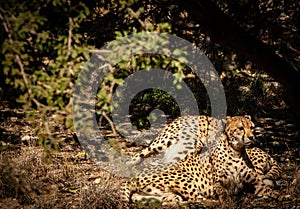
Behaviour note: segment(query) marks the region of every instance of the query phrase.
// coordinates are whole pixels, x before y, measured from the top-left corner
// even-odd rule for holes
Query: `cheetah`
[[[207,136],[214,133],[219,131],[222,132],[224,128],[223,121],[218,120],[215,118],[208,116],[201,115],[199,116],[188,116],[180,117],[174,120],[164,128],[163,132],[149,144],[149,146],[139,152],[134,154],[129,164],[136,165],[142,162],[144,158],[147,158],[164,152],[163,163],[167,163],[176,162],[183,159],[186,156],[194,152],[201,151],[202,147],[207,143]]]
[[[159,172],[167,167],[170,162],[176,162],[183,159],[188,155],[192,153],[200,153],[203,147],[208,145],[211,146],[217,141],[212,137],[208,137],[213,134],[224,131],[230,137],[238,137],[238,133],[245,136],[247,141],[253,141],[254,137],[253,132],[254,126],[253,122],[245,131],[243,126],[235,127],[229,124],[225,130],[224,126],[225,122],[238,120],[244,117],[245,118],[251,121],[251,117],[249,115],[241,116],[232,116],[234,117],[227,116],[225,121],[221,121],[209,116],[199,115],[201,116],[189,116],[179,117],[166,126],[162,133],[150,143],[148,147],[135,154],[130,162],[133,165],[141,163],[143,159],[165,152],[162,164],[167,164],[151,172]],[[251,161],[250,164],[253,164],[255,171],[259,174],[264,176],[264,180],[269,185],[274,187],[276,184],[275,180],[277,180],[280,176],[280,169],[277,162],[267,153],[256,147],[246,147],[247,159]],[[176,145],[180,145],[181,151],[176,150],[172,152],[174,145],[176,148]],[[182,143],[178,144],[179,138]],[[236,128],[241,129],[241,131],[237,131]]]
[[[267,154],[258,148],[248,149],[248,152],[245,148],[251,141],[254,137],[252,130],[254,125],[249,116],[236,116],[227,118],[225,132],[215,132],[215,135],[208,136],[208,138],[219,139],[217,144],[201,153],[193,152],[177,163],[172,167],[165,170],[158,174],[148,174],[139,176],[128,180],[122,186],[122,199],[127,202],[139,200],[144,197],[157,199],[165,204],[175,204],[189,202],[198,202],[207,205],[216,203],[219,198],[224,195],[224,192],[230,191],[235,194],[242,190],[245,184],[253,185],[256,195],[260,197],[277,197],[278,193],[272,189],[272,185],[265,179],[272,179],[279,175],[279,170],[275,161]]]

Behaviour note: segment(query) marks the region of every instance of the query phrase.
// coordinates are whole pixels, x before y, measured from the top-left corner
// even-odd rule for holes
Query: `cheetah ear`
[[[223,122],[225,122],[230,121],[232,117],[230,116],[226,116],[226,121]]]
[[[220,121],[224,124],[226,124],[227,118],[226,119],[224,118]]]
[[[222,121],[225,125],[226,127],[228,125],[232,118],[231,116],[226,116],[226,119],[222,119],[224,120]]]
[[[245,115],[244,117],[250,120],[251,120],[251,116],[249,115]]]

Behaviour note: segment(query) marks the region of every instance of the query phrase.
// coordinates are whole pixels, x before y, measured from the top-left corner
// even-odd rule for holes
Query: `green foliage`
[[[141,47],[141,51],[155,51],[161,48],[165,50],[169,50],[167,46],[170,44],[167,38],[159,38],[153,39],[153,37],[145,35],[143,38],[134,36],[140,34],[148,34],[146,32],[160,32],[161,35],[172,30],[170,24],[166,23],[160,23],[156,25],[149,24],[144,32],[134,32],[139,29],[133,27],[128,31],[116,31],[116,36],[117,42],[110,42],[109,45],[113,50],[109,58],[111,60],[122,60],[115,66],[111,66],[110,72],[105,77],[101,87],[97,95],[97,112],[100,116],[105,113],[111,113],[114,107],[112,103],[112,98],[114,91],[119,85],[123,85],[123,80],[128,76],[140,70],[163,69],[173,72],[174,78],[174,83],[178,89],[182,88],[181,84],[187,74],[188,76],[190,71],[183,63],[186,61],[186,52],[181,49],[175,49],[173,54],[179,57],[178,60],[170,58],[164,55],[156,54],[140,54],[133,56],[130,53],[132,48]],[[152,106],[152,110],[164,103],[166,112],[174,116],[178,114],[178,106],[169,94],[156,89],[152,90],[143,92],[132,101],[132,109],[130,113],[135,115],[132,118],[132,123],[140,129],[147,128],[150,126],[148,118],[150,111],[145,111],[144,107]],[[133,107],[141,103],[143,107],[137,108]],[[135,18],[139,18],[137,15]],[[135,44],[139,43],[138,46]]]
[[[169,118],[173,119],[180,116],[180,111],[178,105],[172,96],[168,93],[156,88],[152,89],[147,89],[141,92],[135,96],[130,105],[129,110],[130,115],[132,115],[131,120],[133,125],[137,127],[138,130],[145,129],[149,129],[151,125],[150,122],[150,114],[153,110],[158,109],[162,110]],[[154,119],[156,118],[151,118]]]
[[[117,52],[122,53],[136,47],[133,42],[125,37],[143,32],[151,32],[175,34],[180,37],[195,43],[202,48],[214,64],[221,76],[229,97],[231,114],[247,112],[248,106],[256,105],[255,101],[250,100],[249,105],[244,105],[252,97],[259,101],[264,101],[267,92],[273,98],[275,90],[269,93],[263,79],[258,79],[261,73],[252,73],[252,67],[246,68],[249,63],[228,49],[224,49],[210,41],[210,38],[202,33],[189,18],[188,14],[180,8],[177,1],[170,3],[166,1],[142,1],[134,0],[126,1],[122,0],[93,2],[89,1],[70,1],[56,0],[52,1],[44,0],[26,0],[21,3],[15,0],[0,2],[1,65],[6,84],[15,89],[17,100],[27,110],[37,109],[39,113],[39,120],[35,114],[28,112],[28,118],[35,122],[37,134],[41,139],[41,144],[48,145],[50,139],[58,138],[54,135],[55,129],[66,128],[72,130],[72,97],[75,83],[78,74],[94,50],[113,40],[122,38],[125,44],[119,44],[111,47]],[[117,87],[122,85],[125,78],[142,69],[164,69],[173,73],[175,86],[178,90],[183,87],[181,83],[185,81],[195,95],[202,113],[209,113],[209,104],[206,91],[199,80],[184,63],[186,54],[183,49],[177,48],[172,53],[179,57],[177,61],[162,55],[153,55],[148,54],[129,56],[125,53],[122,60],[110,69],[100,86],[97,94],[96,109],[97,114],[109,120],[109,115],[113,110],[112,97]],[[242,26],[246,28],[253,24],[259,14],[265,15],[276,13],[278,26],[282,18],[287,20],[285,30],[291,29],[297,13],[292,9],[296,1],[287,4],[290,10],[286,11],[288,15],[278,16],[283,7],[276,4],[270,6],[269,3],[260,3],[263,7],[255,7],[256,2],[244,1],[215,1],[221,10],[233,11],[231,15]],[[134,119],[133,123],[140,128],[149,127],[148,115],[154,108],[170,107],[163,109],[166,114],[178,116],[178,109],[177,105],[168,93],[152,89],[136,96],[132,102],[131,112],[141,116]],[[169,43],[164,39],[153,40],[145,38],[142,45],[145,49],[155,46],[163,47]],[[240,18],[239,10],[235,8],[243,8],[247,10],[246,17]],[[253,97],[253,92],[246,89],[254,90],[263,97]],[[259,33],[254,27],[249,29],[252,34]],[[252,111],[257,113],[256,109],[260,106],[255,106]],[[135,108],[142,103],[141,110]],[[284,42],[275,41],[278,46]],[[153,106],[146,111],[142,111],[149,106]],[[263,10],[268,7],[276,10]],[[55,120],[59,127],[52,124]],[[123,56],[117,53],[112,56]],[[294,31],[287,33],[293,35]],[[267,28],[268,24],[261,28]],[[291,46],[295,47],[292,41]]]
[[[87,44],[85,35],[81,33],[80,29],[82,22],[86,19],[89,14],[89,10],[83,3],[73,4],[61,0],[57,0],[52,2],[46,1],[24,1],[21,5],[14,1],[9,1],[1,5],[0,17],[2,22],[2,28],[6,36],[1,49],[4,56],[2,63],[3,67],[3,72],[6,77],[5,82],[18,90],[20,95],[17,100],[27,110],[34,108],[39,110],[42,123],[36,124],[37,132],[41,139],[41,143],[45,144],[48,139],[54,137],[54,127],[49,125],[49,121],[53,119],[67,128],[72,128],[71,105],[74,82],[78,73],[82,67],[82,63],[89,58],[91,46]],[[63,19],[53,21],[50,17],[54,11],[60,11]],[[34,122],[37,118],[33,115],[28,115]]]

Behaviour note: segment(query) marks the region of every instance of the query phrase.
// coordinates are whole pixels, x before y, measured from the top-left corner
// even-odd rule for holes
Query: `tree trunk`
[[[272,77],[283,85],[287,93],[287,103],[293,108],[299,123],[300,119],[300,73],[288,62],[279,56],[260,40],[250,35],[228,16],[221,11],[211,0],[185,0],[180,2],[181,4],[195,22],[200,24],[201,29],[210,36],[212,40],[226,47],[230,48],[251,61],[262,69]]]

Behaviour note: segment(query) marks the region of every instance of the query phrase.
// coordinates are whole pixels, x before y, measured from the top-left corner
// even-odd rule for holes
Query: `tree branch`
[[[20,56],[16,51],[14,55],[20,69],[22,77],[24,81],[25,86],[29,95],[29,98],[32,99],[32,91],[29,84],[26,73],[25,72],[24,66]],[[12,34],[10,30],[10,25],[7,19],[6,20],[0,12],[0,19],[2,20],[5,31],[8,35],[8,40],[10,45],[13,46],[14,44],[13,37],[12,39]]]
[[[199,24],[201,29],[210,36],[212,40],[226,47],[230,48],[251,61],[261,68],[272,77],[283,85],[287,92],[287,99],[289,103],[293,108],[300,119],[300,99],[299,95],[300,89],[300,74],[298,69],[297,69],[291,64],[279,56],[271,49],[260,40],[252,36],[241,28],[241,27],[228,16],[221,11],[211,0],[186,0],[181,2],[182,7],[187,10],[192,19]]]
[[[118,135],[113,122],[108,116],[109,115],[107,115],[105,110],[102,110],[102,115],[109,123],[111,127],[113,134],[113,135],[117,136]]]

